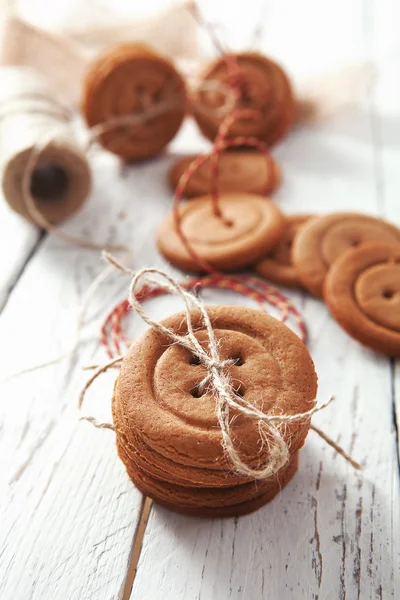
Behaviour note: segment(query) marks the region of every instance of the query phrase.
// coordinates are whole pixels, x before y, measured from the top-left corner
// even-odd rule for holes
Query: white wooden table
[[[2,600],[134,600],[315,599],[354,600],[400,598],[399,565],[399,473],[396,405],[400,405],[400,367],[392,360],[364,349],[341,330],[322,303],[301,292],[289,293],[306,318],[310,333],[309,347],[319,375],[319,400],[336,393],[336,403],[315,417],[315,422],[365,466],[360,475],[311,432],[302,452],[298,474],[274,501],[250,516],[229,520],[187,518],[153,505],[145,530],[134,584],[129,568],[143,513],[143,498],[130,482],[116,455],[114,435],[78,421],[76,406],[78,392],[87,375],[79,367],[90,362],[106,360],[98,338],[99,323],[111,305],[125,296],[128,280],[115,275],[104,284],[91,305],[79,350],[71,360],[1,383],[0,457],[1,473],[0,550],[0,596]],[[400,225],[400,4],[395,0],[338,0],[334,2],[283,0],[265,4],[262,48],[300,78],[344,65],[373,61],[378,75],[373,86],[354,106],[323,123],[295,131],[275,150],[284,172],[284,183],[275,198],[285,212],[324,212],[353,209],[380,215]],[[73,343],[77,312],[85,290],[103,266],[97,253],[76,249],[25,224],[0,204],[0,303],[1,377],[68,351]],[[122,168],[112,156],[100,152],[93,161],[95,187],[88,205],[63,228],[94,240],[128,243],[132,247],[134,268],[164,264],[154,244],[154,228],[172,204],[165,178],[171,155],[139,166]],[[231,19],[227,35],[233,46],[246,43],[245,21],[256,23],[262,2],[219,3],[219,10]],[[113,373],[98,382],[89,396],[85,412],[109,419]],[[207,147],[189,123],[171,148],[174,153]],[[164,298],[150,304],[151,315],[161,317],[180,308],[175,300]],[[243,302],[243,297],[208,291],[203,295],[207,302]],[[131,330],[132,338],[145,328],[135,318]]]

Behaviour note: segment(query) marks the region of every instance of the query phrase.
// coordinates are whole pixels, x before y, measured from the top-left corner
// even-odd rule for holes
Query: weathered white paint
[[[299,471],[292,483],[270,504],[253,515],[236,520],[197,520],[153,507],[131,596],[132,600],[256,599],[383,599],[400,596],[398,522],[399,506],[398,471],[393,413],[393,393],[400,406],[400,371],[397,364],[394,379],[390,360],[364,349],[339,329],[322,304],[301,293],[291,293],[310,326],[310,349],[319,374],[321,400],[335,392],[338,401],[314,420],[366,466],[362,474],[356,473],[312,432],[302,452]],[[0,595],[3,600],[105,600],[120,599],[140,509],[141,500],[116,457],[113,434],[78,422],[75,405],[78,391],[86,377],[77,366],[105,358],[98,342],[98,323],[107,308],[125,295],[127,280],[116,275],[103,285],[90,308],[80,347],[73,359],[1,385],[0,422],[0,468],[7,485],[1,486],[0,525]],[[286,212],[325,212],[342,209],[356,209],[383,215],[400,224],[398,198],[400,191],[399,83],[396,68],[399,64],[395,11],[399,11],[395,0],[324,3],[288,0],[266,4],[265,50],[282,59],[292,72],[313,74],[341,64],[375,58],[381,77],[373,94],[331,121],[294,133],[276,151],[286,179],[276,199]],[[86,288],[102,267],[98,253],[71,248],[53,237],[44,240],[19,278],[0,317],[1,377],[64,352],[72,345],[77,310]],[[93,197],[83,211],[64,225],[67,231],[99,240],[131,244],[133,267],[164,264],[155,247],[153,229],[172,203],[164,178],[170,159],[165,158],[124,169],[111,157],[100,152],[93,160],[96,182]],[[114,375],[110,373],[93,387],[84,410],[107,420]],[[18,251],[6,244],[9,269],[0,282],[13,283],[30,250]],[[232,2],[208,3],[231,17],[224,27],[234,40],[242,22]],[[174,143],[175,150],[206,148],[190,124]],[[176,299],[162,298],[148,305],[152,316],[161,317],[179,308]],[[244,302],[230,293],[204,292],[206,302]],[[9,220],[0,221],[0,240],[7,240]],[[135,319],[128,325],[133,337],[145,327]],[[262,1],[246,4],[257,16]]]
[[[105,356],[98,342],[98,320],[126,291],[126,280],[113,277],[103,288],[88,312],[88,324],[83,333],[84,341],[73,359],[2,385],[0,452],[8,487],[2,495],[0,581],[2,598],[16,599],[63,598],[70,600],[92,598],[108,600],[116,595],[125,578],[141,497],[130,483],[117,457],[112,432],[94,430],[88,423],[79,423],[76,406],[78,392],[87,375],[80,372],[79,365],[104,360]],[[83,294],[94,277],[103,267],[98,253],[71,248],[51,237],[42,244],[15,287],[0,318],[0,338],[7,341],[1,356],[1,376],[64,353],[72,344],[78,309]],[[154,263],[156,254],[152,233],[155,219],[168,209],[170,201],[164,181],[168,158],[130,170],[126,177],[118,179],[118,165],[112,158],[101,155],[96,162],[98,172],[95,200],[87,206],[85,215],[67,225],[78,234],[131,244],[135,256],[133,264]],[[112,375],[95,387],[86,411],[110,418]]]
[[[33,226],[27,223],[10,209],[0,194],[0,229],[1,233],[0,238],[0,311],[7,300],[8,295],[19,276],[22,269],[39,240],[39,231]]]

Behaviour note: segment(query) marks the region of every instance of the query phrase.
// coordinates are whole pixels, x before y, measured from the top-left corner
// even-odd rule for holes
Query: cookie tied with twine
[[[91,184],[90,168],[85,154],[78,146],[71,124],[71,115],[68,109],[58,100],[54,91],[45,79],[38,73],[27,67],[1,67],[0,72],[0,163],[2,168],[1,183],[4,196],[11,208],[28,220],[37,223],[36,213],[46,222],[52,224],[60,223],[79,209],[89,195]],[[26,200],[27,196],[32,197],[34,204],[32,210]]]
[[[170,61],[143,45],[126,43],[114,47],[97,59],[88,70],[84,84],[82,102],[82,111],[87,123],[90,128],[107,124],[109,131],[103,131],[99,137],[99,141],[103,147],[124,159],[133,161],[146,159],[159,153],[172,139],[180,128],[186,109],[186,93],[184,80]],[[146,119],[134,124],[134,116],[146,114]]]
[[[80,406],[87,389],[97,376],[109,367],[121,363],[121,370],[115,385],[113,401],[113,417],[119,454],[131,479],[142,492],[173,510],[201,516],[232,516],[249,513],[272,499],[296,473],[298,462],[298,453],[308,433],[312,415],[329,404],[316,405],[317,378],[312,360],[303,342],[282,323],[262,312],[241,306],[206,307],[194,296],[179,286],[170,276],[155,269],[144,269],[134,274],[109,256],[109,260],[119,269],[133,275],[129,298],[132,307],[151,328],[132,345],[124,358],[118,357],[98,370],[86,385],[81,395]],[[140,290],[159,283],[153,276],[162,277],[161,287],[179,297],[184,304],[184,311],[160,322],[150,319],[139,302]],[[332,442],[336,449],[348,459],[347,455]],[[145,285],[138,288],[144,277]]]
[[[225,104],[226,100],[223,89],[231,89],[234,93],[235,97],[234,110],[253,110],[257,115],[255,119],[241,118],[231,125],[229,132],[229,136],[253,136],[264,142],[270,147],[277,143],[288,133],[294,122],[296,114],[296,105],[290,82],[284,71],[277,63],[258,53],[247,52],[236,54],[225,54],[207,66],[200,78],[199,87],[193,98],[192,105],[193,114],[200,129],[204,136],[211,140],[215,139],[223,118],[216,113],[217,109]],[[209,83],[209,90],[204,84]],[[211,83],[215,86],[213,90]]]

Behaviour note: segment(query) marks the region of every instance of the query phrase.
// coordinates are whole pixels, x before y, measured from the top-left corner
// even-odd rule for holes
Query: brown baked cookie
[[[221,154],[218,160],[218,191],[223,192],[245,192],[264,195],[272,194],[281,183],[281,174],[279,166],[272,156],[266,157],[264,153],[249,151],[229,151]],[[184,195],[189,198],[204,195],[210,193],[212,183],[211,179],[210,158],[198,168],[185,186]],[[197,156],[192,155],[181,158],[173,164],[169,172],[169,182],[174,191],[182,175]]]
[[[254,482],[231,488],[213,488],[209,489],[183,488],[172,484],[168,484],[149,475],[133,464],[126,462],[123,448],[119,448],[120,455],[127,468],[127,473],[137,488],[144,494],[170,509],[181,512],[198,516],[219,517],[237,516],[251,512],[259,508],[274,498],[289,482],[297,471],[298,461],[298,452],[294,454],[289,461],[274,477],[262,482]],[[246,487],[246,494],[239,488]],[[246,498],[240,501],[241,496]]]
[[[344,212],[315,217],[302,226],[295,237],[292,250],[292,261],[302,284],[316,296],[322,298],[323,292],[323,282],[332,263],[348,249],[367,242],[377,242],[400,243],[400,230],[382,219],[362,214]]]
[[[229,487],[247,482],[250,479],[231,471],[215,470],[202,467],[189,467],[167,458],[158,453],[146,443],[134,429],[129,429],[129,441],[121,428],[119,431],[119,437],[126,453],[132,463],[133,461],[140,469],[153,476],[166,482],[186,487]],[[117,416],[115,415],[115,422],[117,422]]]
[[[347,251],[334,262],[329,271],[324,284],[324,298],[333,316],[348,333],[363,344],[379,352],[393,356],[400,357],[400,244],[370,243]]]
[[[145,46],[127,43],[116,46],[95,61],[87,73],[83,88],[82,111],[89,127],[108,123],[115,119],[137,115],[139,117],[145,111],[153,112],[154,116],[150,117],[142,124],[122,124],[101,135],[100,143],[108,150],[127,160],[141,160],[159,153],[175,136],[183,120],[186,108],[186,97],[184,81],[171,62]]]
[[[233,271],[247,266],[253,263],[277,244],[284,230],[285,224],[284,217],[276,205],[261,196],[242,193],[220,194],[220,206],[225,220],[214,216],[211,195],[202,196],[179,206],[182,230],[195,253],[214,268],[224,271]],[[189,254],[177,232],[173,213],[164,219],[157,231],[157,242],[160,252],[174,265],[184,270],[200,272],[205,270]]]
[[[308,215],[291,215],[286,217],[286,227],[282,237],[275,248],[265,257],[254,265],[254,270],[262,277],[270,281],[289,287],[301,287],[301,283],[299,279],[295,268],[292,263],[291,256],[291,252],[293,241],[298,231],[311,217]]]
[[[168,336],[150,329],[130,348],[122,364],[113,399],[113,415],[118,435],[121,430],[129,443],[136,431],[151,449],[175,463],[188,466],[191,477],[191,467],[220,471],[232,471],[232,466],[223,449],[221,432],[215,412],[215,396],[209,391],[199,391],[198,386],[206,374],[205,367],[195,361],[188,350],[172,342]],[[317,387],[317,379],[313,363],[306,347],[296,335],[281,322],[260,311],[240,306],[216,306],[207,309],[218,341],[221,359],[234,358],[237,363],[229,367],[234,387],[252,404],[265,412],[293,414],[308,410],[314,405]],[[246,464],[255,468],[268,461],[269,451],[267,444],[260,448],[259,430],[252,419],[232,413],[234,421],[232,428],[232,441]],[[309,422],[296,422],[281,429],[291,455],[302,446],[309,430]],[[182,312],[162,321],[164,326],[181,335],[185,335],[188,329]],[[208,340],[198,312],[195,308],[191,312],[194,330],[200,343],[206,347]],[[170,463],[166,462],[163,466],[167,471]],[[226,477],[221,473],[221,483]]]
[[[240,90],[240,97],[235,108],[256,110],[259,114],[257,119],[242,118],[235,122],[229,131],[230,136],[254,136],[263,141],[269,146],[273,145],[286,135],[293,124],[296,112],[296,106],[290,83],[285,73],[279,65],[271,60],[257,53],[242,53],[226,58],[222,57],[208,65],[202,76],[193,101],[193,113],[199,127],[204,135],[211,140],[214,140],[219,127],[226,113],[222,110],[227,104],[227,90],[231,89],[233,85],[238,85]],[[229,70],[227,60],[232,62],[232,57],[238,68]]]
[[[169,509],[182,513],[199,517],[224,518],[246,515],[257,510],[269,502],[289,483],[296,473],[298,466],[298,453],[295,453],[291,458],[286,466],[279,472],[280,476],[277,485],[270,487],[267,491],[262,494],[244,502],[232,506],[216,507],[178,507],[174,504],[170,504],[163,499],[157,499],[157,502]],[[136,483],[140,490],[140,483],[138,480]]]

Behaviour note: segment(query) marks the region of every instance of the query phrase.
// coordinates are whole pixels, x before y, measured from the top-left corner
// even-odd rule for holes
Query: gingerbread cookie
[[[227,91],[234,86],[238,86],[240,95],[235,107],[239,109],[251,109],[259,113],[256,119],[244,118],[240,119],[233,124],[229,131],[229,136],[254,136],[271,147],[287,134],[295,119],[296,107],[290,83],[285,73],[279,65],[271,60],[257,53],[242,53],[220,58],[208,66],[203,74],[197,91],[194,96],[193,107],[194,116],[203,134],[210,140],[214,140],[219,127],[224,117],[223,107],[227,104]]]
[[[329,271],[324,284],[324,298],[333,316],[350,335],[365,345],[379,352],[398,357],[400,356],[400,244],[370,243],[347,251],[334,262]]]
[[[300,287],[301,283],[291,260],[291,250],[294,239],[298,231],[311,217],[308,215],[292,215],[286,217],[286,227],[282,237],[278,244],[269,254],[254,265],[254,270],[262,277],[266,279],[288,287]]]
[[[185,348],[171,342],[170,337],[150,329],[130,348],[122,364],[113,399],[113,415],[117,430],[125,435],[128,440],[132,439],[131,431],[136,431],[151,449],[171,461],[164,464],[165,471],[172,467],[174,462],[187,466],[190,480],[191,467],[209,469],[215,471],[231,471],[231,465],[223,450],[221,432],[215,412],[215,399],[212,393],[197,387],[206,374],[205,367],[197,363]],[[254,405],[265,412],[292,414],[306,411],[314,406],[317,386],[317,379],[313,363],[306,347],[296,335],[281,322],[260,311],[240,306],[221,306],[207,308],[218,343],[221,360],[233,359],[237,362],[230,367],[232,385]],[[255,465],[268,460],[269,452],[267,445],[260,451],[259,431],[252,421],[238,413],[234,420],[233,441],[247,465]],[[302,446],[309,428],[309,421],[286,425],[282,434],[292,454]],[[186,335],[187,327],[183,313],[179,313],[161,322],[164,326],[180,335]],[[193,308],[191,315],[196,337],[203,346],[207,347],[208,339],[199,313]],[[221,482],[226,483],[225,474],[221,474]]]
[[[82,111],[89,127],[104,124],[110,125],[111,129],[100,136],[100,143],[108,150],[127,160],[141,160],[159,153],[175,136],[184,118],[186,107],[186,98],[184,81],[171,62],[144,46],[133,44],[121,44],[101,56],[91,67],[86,76],[83,90]],[[147,111],[149,117],[142,123],[129,123],[129,118],[136,115],[140,120]],[[122,119],[127,117],[127,122],[112,127],[112,120]]]
[[[225,496],[221,496],[221,491],[213,489],[207,491],[207,493],[199,495],[199,490],[191,489],[191,494],[184,488],[167,484],[150,476],[135,465],[130,464],[126,467],[128,475],[138,489],[145,495],[150,497],[160,504],[171,510],[186,514],[204,517],[230,517],[248,514],[258,509],[273,499],[290,481],[296,473],[298,465],[298,453],[296,452],[285,466],[270,480],[261,484],[254,482],[248,485],[253,488],[253,493],[250,493],[248,499],[238,502],[234,502],[235,490],[230,496],[231,490],[224,488]],[[120,454],[122,461],[124,456]]]
[[[271,155],[266,157],[264,153],[248,151],[228,151],[221,154],[218,159],[218,192],[245,192],[263,195],[272,194],[281,183],[281,173],[278,165]],[[211,179],[210,158],[200,166],[187,183],[184,190],[184,195],[189,198],[204,195],[210,193],[212,183]],[[169,179],[172,189],[176,188],[182,175],[197,156],[192,155],[181,158],[173,164],[169,174]]]
[[[323,282],[332,263],[343,253],[350,248],[368,242],[377,242],[400,243],[400,230],[382,219],[357,213],[337,213],[313,218],[300,229],[294,240],[292,251],[292,260],[301,283],[317,297],[323,297]]]
[[[237,270],[253,263],[277,244],[284,230],[285,222],[283,215],[273,203],[257,195],[241,193],[220,194],[219,203],[224,219],[214,216],[211,195],[203,196],[181,205],[178,208],[181,219],[181,228],[191,247],[200,258],[216,269],[227,271]],[[188,253],[177,231],[174,215],[170,214],[164,220],[157,230],[157,241],[160,252],[174,265],[185,270],[200,272],[206,270]]]

